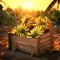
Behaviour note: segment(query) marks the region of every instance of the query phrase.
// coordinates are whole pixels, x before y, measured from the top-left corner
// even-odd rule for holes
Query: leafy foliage
[[[58,10],[53,9],[53,10],[50,11],[49,16],[50,20],[56,25],[60,24],[60,11]]]
[[[6,14],[8,13],[4,11],[0,11],[0,25],[13,25],[16,21],[16,19],[12,16],[8,14]]]

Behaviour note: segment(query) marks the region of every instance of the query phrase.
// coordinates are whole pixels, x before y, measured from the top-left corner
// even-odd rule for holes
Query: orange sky
[[[20,6],[25,9],[29,9],[40,10],[45,10],[47,7],[52,1],[53,0],[5,0],[3,1],[7,4],[5,5],[8,6],[12,8],[13,9],[18,8],[16,7]]]

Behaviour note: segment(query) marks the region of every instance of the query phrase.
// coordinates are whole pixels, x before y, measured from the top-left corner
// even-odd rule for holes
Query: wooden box
[[[51,42],[50,37],[50,33],[46,33],[44,34],[43,34],[39,36],[38,36],[35,38],[30,38],[20,37],[15,35],[9,34],[9,47],[12,51],[13,50],[15,46],[16,49],[16,45],[18,47],[20,51],[27,53],[30,53],[31,55],[36,54],[34,55],[39,55],[46,52],[46,51],[51,49]]]

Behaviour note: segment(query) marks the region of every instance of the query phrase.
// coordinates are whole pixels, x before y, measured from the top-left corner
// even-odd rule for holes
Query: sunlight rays
[[[4,0],[4,1],[7,5],[8,6],[12,8],[13,9],[14,9],[20,6],[21,8],[29,10],[45,10],[52,1],[53,0],[43,0],[45,1],[41,0]]]

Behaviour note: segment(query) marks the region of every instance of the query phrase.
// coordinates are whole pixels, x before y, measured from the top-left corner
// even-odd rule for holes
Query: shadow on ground
[[[3,60],[60,60],[60,52],[56,51],[52,52],[53,53],[49,53],[41,54],[41,55],[37,57],[38,56],[33,56],[19,52],[5,51],[7,52],[4,52],[2,59]]]

